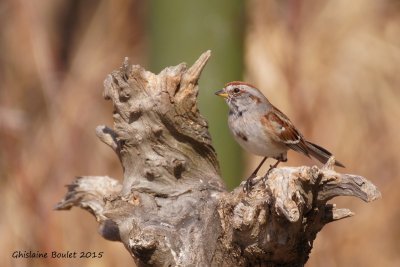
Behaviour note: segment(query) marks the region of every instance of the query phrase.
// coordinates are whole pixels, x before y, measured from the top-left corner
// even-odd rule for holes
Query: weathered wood
[[[207,128],[207,123],[197,109],[198,82],[201,72],[210,56],[210,51],[206,51],[190,69],[184,64],[166,68],[158,76],[136,65],[130,66],[126,58],[120,69],[111,73],[105,81],[104,98],[112,100],[114,107],[114,127],[98,126],[96,132],[98,137],[115,151],[121,162],[124,172],[123,183],[108,177],[80,177],[69,186],[66,196],[55,208],[60,210],[78,206],[91,212],[100,224],[99,231],[105,239],[122,242],[140,265],[167,266],[245,266],[252,265],[275,266],[301,266],[306,262],[316,235],[326,223],[353,216],[349,209],[338,209],[327,201],[337,196],[354,196],[368,202],[380,197],[380,193],[372,183],[360,176],[336,173],[333,168],[333,157],[321,170],[316,167],[276,168],[266,177],[256,177],[256,183],[250,192],[244,194],[242,184],[232,192],[227,192],[219,175],[219,167]]]

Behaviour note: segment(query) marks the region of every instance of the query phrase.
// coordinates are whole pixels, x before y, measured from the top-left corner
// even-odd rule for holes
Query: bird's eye
[[[240,91],[240,89],[238,88],[234,88],[233,91],[235,94],[239,93]]]

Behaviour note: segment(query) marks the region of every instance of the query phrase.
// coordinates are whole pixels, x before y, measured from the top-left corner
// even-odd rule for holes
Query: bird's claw
[[[253,185],[253,180],[257,175],[259,168],[265,160],[266,159],[265,157],[257,169],[247,178],[247,180],[243,187],[243,191],[248,194],[252,188],[254,184]],[[276,168],[281,161],[281,160],[277,159],[279,160],[273,165],[270,165],[270,167],[267,172],[262,179],[264,181],[265,181],[269,178],[268,177],[272,170]]]
[[[247,179],[243,187],[243,191],[246,193],[249,193],[251,190],[253,186],[253,179],[254,179],[256,175],[254,173],[250,175]]]
[[[264,176],[265,177],[269,178],[268,177],[268,176],[275,167],[274,165],[270,165],[270,167]]]

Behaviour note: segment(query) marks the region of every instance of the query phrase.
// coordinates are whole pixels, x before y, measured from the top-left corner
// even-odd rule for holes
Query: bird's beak
[[[221,90],[220,90],[216,92],[215,91],[215,95],[221,96],[222,97],[226,99],[227,97],[228,99],[228,93],[226,93],[223,89]]]

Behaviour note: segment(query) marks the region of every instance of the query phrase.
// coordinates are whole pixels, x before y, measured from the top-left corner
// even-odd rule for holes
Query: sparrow
[[[229,128],[234,138],[240,145],[244,149],[256,155],[264,157],[260,163],[247,180],[244,190],[248,190],[252,185],[252,180],[255,176],[267,158],[273,158],[277,160],[275,164],[270,166],[266,176],[272,169],[277,167],[279,163],[287,161],[287,151],[290,149],[303,154],[308,157],[312,157],[325,164],[332,155],[329,151],[322,147],[306,140],[303,136],[286,115],[273,105],[270,102],[258,89],[251,84],[239,81],[234,81],[226,84],[222,90],[215,92],[215,94],[224,98],[229,108],[228,122]],[[341,162],[335,161],[336,166],[345,167]]]

